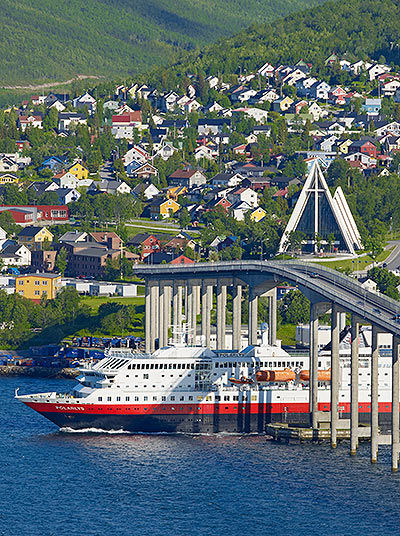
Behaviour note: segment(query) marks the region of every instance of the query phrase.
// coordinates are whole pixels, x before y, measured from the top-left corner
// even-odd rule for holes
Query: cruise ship
[[[63,429],[119,431],[150,433],[216,433],[220,432],[239,433],[263,433],[267,424],[272,422],[309,423],[309,358],[304,356],[291,356],[279,344],[272,346],[267,343],[268,336],[264,332],[260,346],[249,346],[241,351],[214,351],[202,346],[189,346],[182,342],[175,342],[150,354],[140,354],[126,348],[106,350],[104,359],[81,370],[77,385],[68,393],[51,392],[25,395],[16,394],[16,398]],[[381,355],[379,362],[379,401],[380,421],[390,420],[391,404],[391,355]],[[360,422],[368,422],[370,417],[370,395],[371,385],[370,354],[360,351],[359,394],[359,410]],[[319,372],[318,409],[323,412],[330,412],[330,352],[322,351],[318,363]],[[340,356],[339,418],[348,418],[350,410],[350,355],[346,352]]]

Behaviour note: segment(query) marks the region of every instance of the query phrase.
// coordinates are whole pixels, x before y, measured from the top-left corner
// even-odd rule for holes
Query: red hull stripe
[[[252,414],[266,413],[271,414],[294,413],[309,413],[309,407],[308,403],[260,403],[254,402],[250,404],[227,403],[211,404],[143,404],[133,404],[129,405],[123,404],[65,404],[26,402],[26,405],[39,412],[62,413],[94,414],[103,415],[152,415],[175,414],[189,415],[192,414],[214,414],[229,415],[241,413]],[[391,402],[387,403],[379,403],[379,413],[391,413]],[[363,413],[370,413],[370,403],[359,403],[359,411]],[[350,403],[341,403],[339,406],[339,412],[350,413]],[[318,411],[330,411],[330,404],[324,403],[318,403]]]

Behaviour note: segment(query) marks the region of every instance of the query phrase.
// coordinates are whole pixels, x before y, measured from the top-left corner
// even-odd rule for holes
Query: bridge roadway
[[[299,261],[235,261],[204,263],[198,263],[187,265],[138,265],[133,267],[133,274],[148,280],[180,279],[178,280],[213,279],[218,278],[240,280],[257,288],[265,284],[271,287],[287,282],[296,286],[313,302],[329,302],[335,304],[344,310],[354,314],[366,322],[378,326],[382,331],[387,332],[400,336],[400,323],[395,322],[394,317],[400,313],[400,303],[386,296],[373,293],[363,288],[360,283],[352,278],[334,270],[314,263],[307,263]]]
[[[359,324],[372,324],[370,413],[371,433],[371,463],[377,463],[379,439],[379,333],[386,332],[392,334],[392,406],[391,417],[392,471],[398,471],[400,446],[400,424],[399,403],[400,367],[399,358],[400,336],[400,323],[396,321],[400,312],[400,304],[391,298],[368,291],[355,280],[332,269],[315,264],[298,261],[269,261],[251,260],[180,265],[138,265],[133,268],[133,274],[146,280],[145,309],[146,349],[153,352],[156,338],[161,346],[168,343],[168,328],[171,324],[171,303],[173,310],[173,325],[182,324],[183,301],[187,324],[193,333],[197,334],[197,318],[201,310],[202,332],[206,345],[210,344],[210,312],[213,306],[213,292],[216,287],[217,349],[225,348],[225,331],[227,286],[232,287],[233,329],[233,348],[240,348],[241,336],[241,316],[242,286],[247,284],[249,309],[248,336],[249,344],[257,345],[258,309],[258,296],[267,295],[269,300],[269,343],[274,346],[276,334],[276,286],[285,282],[296,285],[310,300],[310,365],[309,402],[310,424],[314,430],[319,427],[318,394],[318,317],[331,309],[331,393],[330,397],[331,447],[337,447],[339,416],[340,363],[339,356],[339,318],[343,311],[351,314],[350,454],[355,455],[358,447],[359,437]]]

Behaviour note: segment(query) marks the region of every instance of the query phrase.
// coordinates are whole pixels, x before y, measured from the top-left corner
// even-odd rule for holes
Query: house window
[[[40,291],[36,290],[35,290],[34,294],[36,295],[40,295]]]

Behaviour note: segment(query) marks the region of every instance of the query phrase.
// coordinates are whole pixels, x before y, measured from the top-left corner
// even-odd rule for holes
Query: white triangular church
[[[290,244],[290,234],[295,231],[301,231],[306,237],[304,242],[305,248],[314,253],[317,247],[316,235],[322,237],[323,242],[332,233],[335,237],[335,244],[338,250],[355,254],[356,249],[362,249],[361,238],[353,216],[341,188],[337,188],[333,198],[317,160],[315,161],[306,180],[297,202],[282,237],[279,248],[280,253],[287,251]]]

